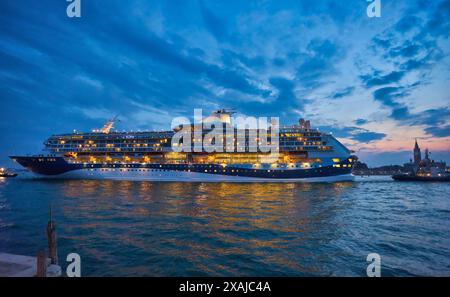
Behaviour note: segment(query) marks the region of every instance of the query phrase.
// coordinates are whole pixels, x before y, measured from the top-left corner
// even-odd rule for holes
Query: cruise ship
[[[204,149],[185,152],[176,147],[179,143],[173,143],[173,137],[183,128],[180,126],[168,131],[122,132],[113,130],[116,118],[110,120],[100,129],[89,132],[77,132],[66,134],[53,135],[44,142],[44,154],[21,156],[9,156],[36,176],[50,178],[102,179],[165,181],[233,182],[329,182],[353,180],[352,169],[357,157],[330,133],[325,133],[311,127],[310,122],[302,119],[294,125],[277,127],[278,144],[276,157],[268,158],[268,153],[253,150],[251,146],[251,133],[240,134],[236,127],[225,131],[223,137],[231,137],[234,149],[241,141],[241,150],[208,152]],[[214,112],[204,119],[218,122],[213,126],[231,125],[233,112],[223,109]],[[193,133],[190,145],[195,145],[211,132],[202,125],[199,133]],[[197,125],[190,124],[189,129],[195,129]],[[236,135],[244,135],[244,139],[239,139]]]

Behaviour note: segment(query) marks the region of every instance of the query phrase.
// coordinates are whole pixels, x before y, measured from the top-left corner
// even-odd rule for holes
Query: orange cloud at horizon
[[[343,139],[343,142],[355,151],[378,152],[390,152],[411,151],[414,147],[415,139],[417,139],[419,145],[422,150],[428,149],[435,152],[450,152],[450,136],[446,137],[433,137],[425,132],[426,126],[415,126],[399,125],[396,121],[388,120],[388,121],[366,124],[363,128],[376,132],[386,134],[386,136],[382,139],[366,143],[362,143],[349,139]]]

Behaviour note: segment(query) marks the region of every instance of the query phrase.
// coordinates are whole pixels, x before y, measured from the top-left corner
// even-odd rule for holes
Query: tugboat
[[[393,175],[392,178],[397,181],[422,181],[445,182],[450,182],[450,173],[446,169],[446,164],[443,162],[436,162],[429,158],[429,152],[427,148],[425,151],[425,158],[421,159],[420,149],[418,145],[416,140],[414,151],[414,163],[411,162],[411,172],[407,173]]]
[[[435,176],[429,175],[424,175],[404,174],[399,174],[391,176],[393,179],[399,181],[423,181],[444,182],[450,182],[450,174],[440,175]]]
[[[16,177],[17,175],[17,173],[15,173],[8,171],[4,168],[0,168],[0,178],[3,177]]]

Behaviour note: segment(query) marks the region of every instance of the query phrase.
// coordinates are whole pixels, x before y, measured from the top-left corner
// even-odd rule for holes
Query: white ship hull
[[[144,181],[188,182],[284,182],[330,182],[353,181],[355,177],[351,174],[346,174],[331,176],[287,179],[271,178],[263,178],[236,176],[231,176],[196,172],[174,171],[106,171],[87,169],[80,169],[53,176],[44,175],[32,173],[31,177],[36,178],[61,179],[98,179],[121,180]]]

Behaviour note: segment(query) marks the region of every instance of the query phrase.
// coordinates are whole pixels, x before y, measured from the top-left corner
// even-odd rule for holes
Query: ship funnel
[[[309,120],[306,120],[302,118],[299,121],[299,125],[301,129],[310,130],[311,130],[311,125]]]

